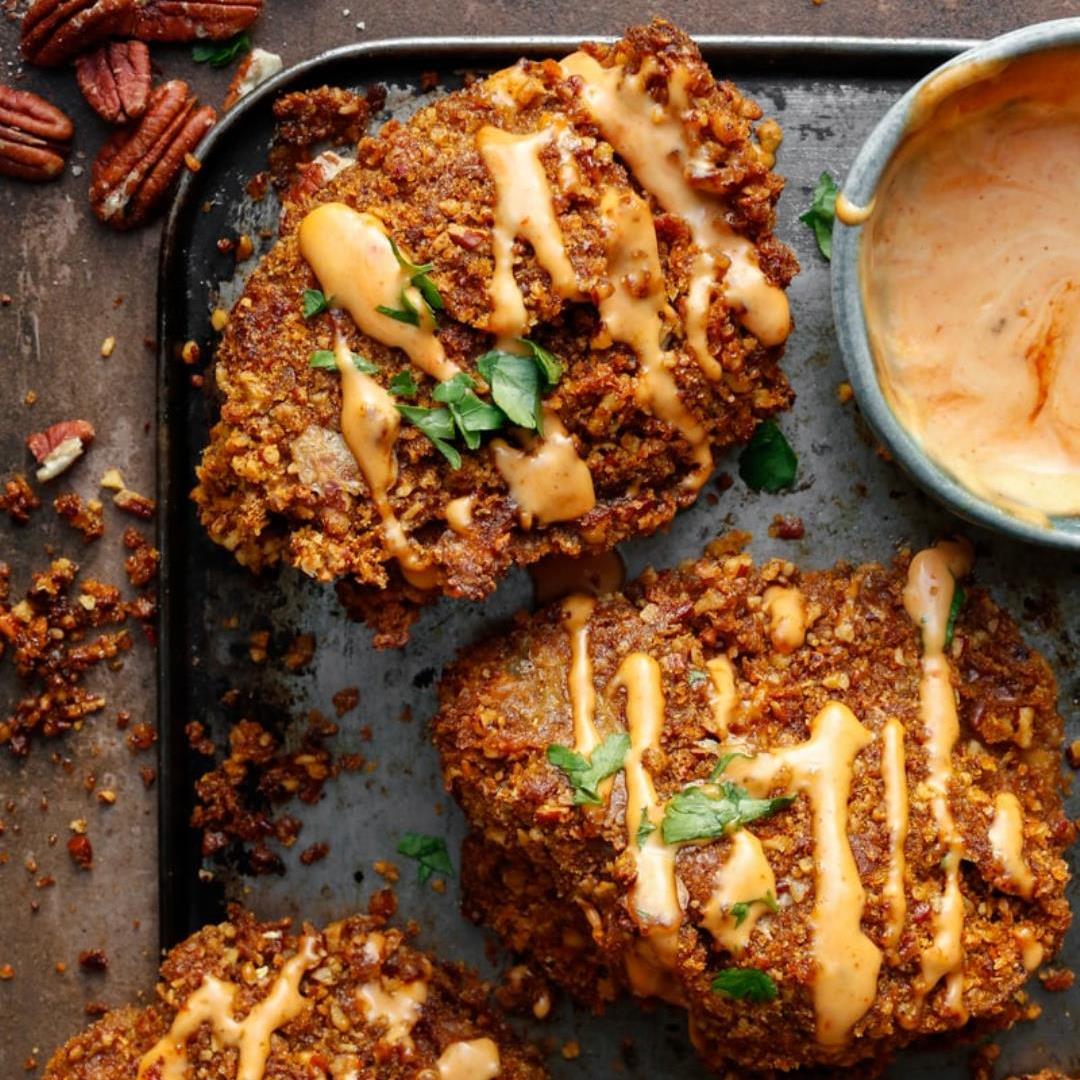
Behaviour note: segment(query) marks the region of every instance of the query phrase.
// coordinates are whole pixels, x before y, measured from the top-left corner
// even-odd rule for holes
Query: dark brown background
[[[0,982],[0,1077],[16,1077],[31,1057],[42,1065],[57,1042],[82,1024],[84,1004],[95,999],[113,1004],[146,996],[153,986],[157,944],[156,792],[145,790],[137,772],[153,755],[131,756],[114,722],[118,708],[152,721],[154,688],[151,649],[137,646],[120,673],[102,680],[110,705],[87,729],[52,746],[38,745],[25,765],[0,752],[0,962],[14,967],[15,978]],[[105,130],[79,99],[71,72],[24,69],[17,56],[18,21],[0,16],[0,80],[42,92],[71,113],[78,126],[73,166],[59,182],[39,187],[0,181],[0,292],[13,300],[0,308],[0,478],[30,465],[22,443],[26,434],[63,418],[84,417],[95,424],[99,438],[89,457],[50,488],[94,495],[105,468],[120,467],[132,488],[152,494],[154,462],[154,355],[146,343],[153,336],[158,229],[120,237],[96,225],[86,202],[89,165]],[[435,34],[613,33],[659,9],[652,2],[459,0],[449,5],[383,0],[267,0],[267,11],[254,30],[255,41],[293,63],[333,45],[396,36]],[[669,2],[662,11],[692,32],[984,37],[1037,20],[1080,14],[1080,0],[991,2],[856,0],[776,0],[770,3],[721,2]],[[0,560],[13,563],[17,582],[47,562],[46,545],[53,544],[108,582],[122,582],[121,516],[110,508],[106,537],[88,549],[44,507],[24,530],[0,521]],[[164,74],[188,78],[207,101],[219,104],[230,76],[191,64],[188,48],[159,48],[153,54]],[[65,851],[70,821],[86,818],[96,861],[90,874],[75,871]],[[80,949],[105,947],[110,965],[105,976],[79,974],[76,959]],[[115,807],[102,807],[83,784],[90,773],[119,796]],[[0,678],[0,708],[6,708],[18,689],[6,668]],[[111,335],[118,343],[110,360],[99,356],[102,340]],[[38,890],[34,880],[49,873],[57,886]],[[23,403],[31,388],[39,395],[33,408]]]

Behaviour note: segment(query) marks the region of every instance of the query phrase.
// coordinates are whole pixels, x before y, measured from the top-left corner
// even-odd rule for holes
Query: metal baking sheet
[[[163,565],[160,665],[161,765],[161,927],[166,947],[222,913],[224,900],[239,899],[265,918],[289,914],[322,923],[363,906],[383,881],[372,870],[374,860],[390,857],[401,865],[399,917],[419,922],[422,945],[495,974],[484,949],[485,933],[461,918],[455,880],[444,896],[416,883],[414,867],[394,853],[405,829],[445,835],[456,858],[465,822],[443,789],[425,725],[434,708],[437,673],[461,646],[492,631],[532,600],[528,577],[515,571],[484,604],[443,601],[424,611],[404,651],[376,652],[367,629],[344,619],[332,590],[289,570],[256,579],[205,538],[187,496],[214,407],[209,395],[192,389],[176,349],[191,337],[210,347],[209,311],[234,299],[243,281],[214,244],[219,237],[275,227],[274,199],[254,205],[244,193],[248,178],[264,167],[272,129],[270,104],[277,92],[324,84],[361,88],[382,81],[391,88],[386,115],[406,115],[427,99],[415,91],[421,72],[439,71],[442,93],[466,71],[494,70],[522,56],[557,56],[576,48],[576,38],[530,38],[515,40],[398,41],[345,47],[284,73],[224,118],[207,143],[201,171],[185,179],[165,229],[160,277],[160,476]],[[841,406],[836,390],[843,377],[831,317],[829,269],[798,219],[823,168],[841,178],[869,129],[910,83],[969,43],[945,41],[715,37],[699,40],[716,75],[735,78],[785,130],[778,168],[788,179],[776,231],[797,251],[803,268],[790,290],[795,323],[784,364],[799,399],[781,421],[801,459],[798,489],[774,496],[749,493],[739,482],[722,494],[705,495],[664,533],[622,546],[629,574],[696,556],[711,538],[733,527],[752,532],[754,557],[783,556],[806,566],[889,558],[902,543],[922,544],[958,523],[916,490],[894,466],[879,458],[852,405]],[[331,696],[346,685],[360,687],[360,708],[344,717],[334,750],[363,752],[372,770],[343,774],[327,784],[322,802],[286,808],[304,822],[298,843],[283,856],[289,870],[283,877],[245,877],[228,865],[201,865],[198,837],[188,827],[195,778],[206,764],[186,747],[184,724],[196,718],[223,744],[229,725],[218,700],[226,689],[239,688],[263,704],[254,714],[291,740],[300,737],[309,708],[333,716]],[[972,528],[979,555],[977,574],[1023,623],[1026,635],[1055,664],[1071,739],[1078,737],[1077,637],[1080,633],[1080,556],[1013,544]],[[563,1007],[529,1034],[579,1042],[582,1056],[570,1064],[554,1053],[549,1062],[555,1077],[662,1076],[673,1080],[700,1076],[680,1011],[624,1001],[600,1019]],[[1080,1045],[1072,1016],[1080,1007],[1080,988],[1051,996],[1033,981],[1031,994],[1043,1007],[1042,1019],[998,1038],[1004,1049],[998,1072],[1080,1067]],[[319,646],[310,669],[290,675],[279,661],[257,666],[248,657],[249,634],[271,629],[273,658],[295,631],[314,632]],[[902,1054],[890,1075],[911,1078],[965,1077],[970,1046]],[[798,543],[770,539],[767,526],[777,512],[802,516],[807,534]],[[320,840],[331,845],[327,858],[308,868],[296,864],[300,850]],[[1080,965],[1080,932],[1073,930],[1063,960]],[[716,468],[735,474],[735,453],[719,458]]]

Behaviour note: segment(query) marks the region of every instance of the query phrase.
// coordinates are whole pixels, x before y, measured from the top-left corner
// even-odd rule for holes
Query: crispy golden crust
[[[404,934],[372,916],[353,916],[318,933],[306,927],[302,933],[316,935],[323,958],[302,980],[301,993],[315,1004],[276,1032],[265,1072],[267,1080],[313,1076],[316,1063],[336,1075],[378,1076],[382,1080],[412,1080],[435,1066],[439,1055],[454,1041],[488,1037],[498,1043],[503,1077],[509,1080],[541,1080],[546,1074],[534,1049],[523,1047],[489,1008],[487,988],[463,967],[439,963],[406,944]],[[260,923],[248,914],[235,914],[231,922],[206,927],[173,949],[162,964],[157,1003],[143,1009],[123,1008],[112,1012],[57,1051],[47,1065],[43,1080],[133,1080],[140,1059],[167,1031],[178,1009],[208,974],[242,986],[233,1005],[236,1016],[245,1015],[267,995],[283,963],[298,950],[301,935],[289,931],[289,922]],[[427,998],[411,1034],[413,1051],[386,1042],[382,1025],[366,1023],[356,993],[365,983],[378,980],[427,980]],[[188,1059],[199,1062],[199,1080],[235,1080],[235,1054],[215,1046],[206,1023],[188,1043]],[[381,936],[382,959],[370,944]],[[157,1069],[150,1069],[147,1080],[158,1080]]]
[[[379,628],[378,644],[402,644],[416,605],[431,597],[405,586],[382,541],[380,521],[339,432],[340,388],[336,374],[309,369],[309,353],[332,344],[331,317],[301,318],[300,291],[318,284],[298,251],[296,230],[303,213],[289,212],[282,237],[250,279],[217,353],[221,414],[198,472],[195,500],[209,534],[253,570],[283,561],[321,580],[339,580],[344,602]],[[420,432],[405,427],[398,441],[400,476],[390,500],[414,542],[434,559],[446,595],[477,599],[489,593],[505,570],[555,551],[606,550],[625,537],[655,531],[696,496],[679,482],[692,470],[690,447],[674,428],[652,416],[634,397],[635,356],[627,347],[594,341],[599,324],[593,304],[567,304],[554,292],[527,244],[519,244],[516,276],[526,298],[532,337],[565,360],[568,371],[550,398],[591,472],[598,499],[595,509],[577,521],[524,531],[488,449],[466,454],[463,468],[454,472]],[[404,126],[393,121],[359,146],[359,161],[316,192],[303,188],[301,207],[335,199],[378,214],[415,260],[434,262],[433,278],[447,305],[440,338],[448,356],[468,371],[493,340],[487,332],[494,188],[475,147],[475,134],[485,123],[528,132],[553,115],[567,118],[581,137],[575,160],[581,175],[580,191],[557,197],[556,209],[570,259],[587,294],[602,288],[606,262],[598,207],[601,191],[634,184],[577,102],[577,85],[550,61],[523,64],[513,109],[485,80],[424,108]],[[686,129],[699,158],[715,164],[696,181],[720,196],[731,224],[756,243],[763,268],[773,282],[785,287],[797,268],[792,253],[773,238],[774,206],[783,185],[755,140],[753,123],[761,111],[727,83],[716,83],[690,39],[662,20],[631,31],[614,52],[596,49],[602,60],[617,59],[634,68],[652,57],[657,88],[675,63],[691,71],[688,87],[695,109]],[[707,428],[716,448],[746,440],[759,420],[789,405],[792,395],[778,364],[781,348],[765,349],[743,330],[718,294],[710,312],[708,337],[725,375],[712,384],[679,341],[674,374],[684,402]],[[681,219],[658,212],[656,225],[669,296],[684,294],[693,245]],[[381,383],[405,366],[403,356],[352,330],[351,346],[379,365]],[[476,495],[473,530],[463,537],[445,526],[445,504],[462,495]],[[558,167],[557,148],[551,146],[544,163],[553,177]],[[422,377],[419,404],[430,404],[431,380]]]
[[[917,1036],[955,1028],[938,987],[910,1028],[898,1024],[930,937],[932,908],[942,888],[942,849],[924,780],[927,768],[919,711],[919,639],[901,601],[907,560],[890,570],[876,565],[803,573],[778,560],[755,569],[745,557],[717,556],[666,574],[648,574],[624,593],[599,601],[589,625],[600,735],[625,728],[622,699],[609,685],[623,657],[644,650],[661,664],[665,705],[662,752],[646,756],[661,801],[710,772],[718,752],[705,724],[711,712],[706,684],[687,678],[722,650],[732,657],[741,712],[732,728],[756,750],[794,744],[807,738],[809,722],[829,700],[840,700],[875,734],[893,716],[904,724],[911,822],[906,846],[908,911],[897,951],[883,963],[875,1000],[847,1045],[833,1055],[815,1042],[810,912],[814,901],[814,841],[807,799],[750,826],[768,850],[783,905],[765,933],[755,932],[738,964],[768,971],[781,990],[774,1004],[748,1005],[709,991],[712,974],[733,962],[699,923],[716,872],[731,845],[728,839],[680,848],[677,867],[688,894],[675,971],[706,1063],[785,1069],[813,1063],[845,1064],[886,1054]],[[625,786],[620,773],[605,811],[591,816],[572,806],[567,782],[544,757],[548,745],[574,743],[568,687],[569,639],[556,607],[519,620],[514,632],[466,650],[444,677],[434,731],[448,787],[461,802],[474,828],[461,857],[466,914],[494,926],[513,949],[531,954],[549,975],[596,1009],[626,986],[625,959],[637,936],[625,902],[636,873],[624,818]],[[1014,623],[982,589],[970,589],[950,654],[961,725],[949,802],[967,849],[960,882],[965,899],[965,1005],[980,1025],[1007,1025],[1019,1017],[1016,993],[1027,978],[1015,929],[1025,923],[1052,957],[1070,921],[1063,850],[1075,834],[1061,807],[1061,731],[1054,679],[1045,661],[1024,644]],[[888,908],[884,892],[889,845],[878,739],[856,758],[848,834],[866,897],[862,930],[882,948]],[[997,792],[1015,792],[1025,811],[1024,855],[1037,880],[1031,901],[1005,893],[1003,871],[992,856],[987,834]],[[771,647],[761,595],[771,583],[798,587],[813,618],[804,646],[784,657]],[[1017,722],[1021,708],[1033,710],[1029,746]]]

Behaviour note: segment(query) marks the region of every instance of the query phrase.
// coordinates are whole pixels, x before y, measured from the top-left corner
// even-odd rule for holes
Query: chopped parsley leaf
[[[331,350],[320,349],[312,352],[309,362],[310,367],[320,369],[337,370],[336,354]],[[350,353],[355,368],[365,374],[376,374],[379,370],[377,366],[358,354]]]
[[[807,225],[814,233],[819,249],[826,259],[831,260],[832,233],[835,214],[835,205],[838,192],[837,184],[828,172],[823,171],[813,192],[810,206],[806,212],[800,216],[800,221]]]
[[[749,914],[750,908],[755,904],[762,903],[773,913],[779,911],[779,906],[774,895],[771,891],[767,891],[763,896],[744,901],[740,901],[732,904],[729,911],[735,921],[735,928],[741,926]]]
[[[708,683],[708,676],[706,672],[699,669],[691,669],[687,676],[687,681],[690,687],[695,689]]]
[[[409,399],[415,398],[419,391],[419,386],[410,370],[405,369],[398,372],[389,380],[388,387],[389,391],[397,396]]]
[[[636,842],[639,849],[643,847],[649,835],[656,830],[656,826],[651,822],[647,809],[642,810],[641,820],[636,833]]]
[[[420,314],[408,297],[407,292],[403,289],[400,296],[401,308],[392,308],[385,305],[377,305],[377,312],[400,322],[419,327],[421,323]]]
[[[967,598],[965,590],[959,582],[954,582],[954,589],[947,620],[944,643],[944,649],[949,649],[952,643],[958,618]]]
[[[302,296],[302,311],[304,319],[309,319],[319,314],[329,310],[329,300],[320,289],[304,289]]]
[[[778,997],[778,989],[775,982],[767,973],[755,968],[729,968],[721,971],[712,980],[711,987],[712,991],[739,1000],[743,1000],[756,1004],[771,1002]]]
[[[403,255],[392,237],[387,237],[394,255],[399,265],[409,276],[410,283],[417,288],[425,302],[434,314],[444,309],[444,303],[438,290],[428,276],[433,267],[433,263],[417,264],[413,263]]]
[[[731,761],[738,757],[743,757],[749,759],[750,755],[737,751],[723,753],[718,759],[714,767],[709,776],[709,781],[715,781],[727,768]]]
[[[662,824],[662,833],[665,843],[674,844],[703,839],[715,839],[736,828],[784,809],[794,801],[795,796],[784,796],[764,799],[752,798],[744,788],[732,782],[724,782],[712,790],[697,785],[689,787],[678,793],[667,803]]]
[[[542,431],[541,369],[533,357],[521,356],[499,350],[491,350],[477,359],[477,367],[481,375],[490,386],[493,401],[506,415],[511,423],[529,430]]]
[[[759,424],[739,458],[739,475],[751,490],[773,493],[792,486],[796,476],[798,462],[795,453],[779,428],[771,419]]]
[[[565,774],[574,791],[573,805],[602,805],[598,789],[601,782],[621,770],[626,753],[630,747],[630,736],[624,732],[609,734],[593,751],[589,758],[566,746],[552,745],[547,748],[547,759]]]
[[[240,56],[251,51],[252,45],[250,38],[246,33],[241,33],[224,42],[201,42],[195,45],[192,50],[192,58],[197,63],[208,62],[211,67],[218,68],[227,66]]]
[[[461,467],[461,453],[450,442],[454,437],[454,422],[448,408],[429,408],[397,404],[396,407],[400,414],[427,436],[455,470]]]
[[[399,854],[418,860],[418,879],[421,884],[426,883],[434,873],[450,878],[454,873],[445,839],[420,833],[406,832],[402,837],[397,849]]]

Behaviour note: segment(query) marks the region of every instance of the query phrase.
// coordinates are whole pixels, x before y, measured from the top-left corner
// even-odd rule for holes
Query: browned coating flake
[[[874,564],[801,574],[791,563],[773,561],[755,568],[747,556],[722,553],[669,573],[649,573],[618,596],[599,599],[587,628],[601,734],[625,728],[624,704],[610,684],[628,652],[645,652],[660,665],[665,710],[660,751],[648,754],[648,768],[661,801],[709,773],[718,759],[708,681],[688,678],[721,652],[730,658],[735,692],[729,732],[747,754],[805,741],[811,719],[831,700],[841,701],[874,736],[890,717],[903,723],[910,803],[906,880],[907,914],[895,952],[885,947],[890,908],[885,891],[891,847],[882,791],[880,738],[855,757],[847,834],[866,898],[861,929],[884,955],[875,997],[846,1045],[822,1047],[816,1042],[811,918],[816,844],[807,799],[748,827],[767,850],[781,908],[736,959],[719,947],[700,921],[731,843],[729,839],[680,847],[675,865],[687,897],[671,979],[690,1011],[698,1050],[710,1067],[790,1068],[814,1063],[835,1067],[885,1056],[920,1035],[951,1030],[958,1024],[939,988],[904,1028],[896,1018],[911,1001],[942,886],[940,835],[924,783],[928,766],[919,704],[920,638],[902,603],[908,560],[889,570]],[[516,952],[592,1007],[600,1007],[628,985],[624,961],[640,934],[626,904],[637,864],[627,842],[624,778],[617,775],[606,810],[591,815],[572,805],[566,778],[545,759],[548,745],[575,743],[568,688],[570,637],[556,606],[520,620],[514,632],[468,649],[443,678],[433,729],[448,787],[462,804],[473,828],[461,856],[461,876],[466,914],[495,928]],[[1076,835],[1062,808],[1060,762],[1062,731],[1055,681],[1045,661],[1024,643],[1015,624],[980,587],[969,586],[949,655],[959,720],[948,803],[966,851],[959,885],[964,899],[964,1001],[974,1021],[1004,1027],[1024,1015],[1018,992],[1027,978],[1025,946],[1037,941],[1048,960],[1057,951],[1069,921],[1063,851]],[[1023,857],[1035,878],[1028,901],[1014,894],[988,839],[996,795],[1005,790],[1016,796],[1024,812]],[[782,655],[773,647],[762,595],[772,585],[800,590],[808,626],[804,644]],[[734,963],[770,972],[780,992],[776,1002],[752,1005],[709,990],[715,972]]]
[[[145,1009],[119,1008],[57,1050],[46,1067],[43,1080],[133,1080],[140,1058],[161,1038],[188,997],[211,975],[238,986],[233,1004],[234,1015],[245,1016],[268,995],[287,959],[296,954],[305,935],[313,940],[319,960],[303,977],[298,992],[312,1004],[274,1033],[265,1070],[267,1077],[308,1077],[314,1062],[325,1063],[322,1072],[400,1080],[439,1076],[438,1059],[448,1046],[462,1040],[489,1038],[499,1047],[500,1080],[542,1080],[547,1075],[537,1050],[522,1045],[490,1006],[488,988],[463,966],[444,964],[410,947],[402,930],[387,926],[385,920],[393,911],[393,898],[376,895],[370,916],[355,916],[318,931],[308,926],[293,931],[288,920],[263,924],[234,908],[230,922],[205,928],[173,949],[162,963],[156,1001]],[[385,1021],[368,1022],[359,989],[371,983],[392,988],[420,980],[426,982],[426,995],[411,1031],[411,1049],[387,1040]],[[205,1023],[186,1043],[189,1061],[197,1061],[200,1080],[234,1080],[235,1052],[220,1046]]]
[[[40,501],[24,474],[17,474],[4,483],[4,491],[0,498],[0,509],[7,513],[12,521],[18,524],[24,524],[28,522],[31,512],[41,506]]]
[[[103,505],[96,499],[85,501],[76,492],[68,492],[60,495],[53,501],[54,511],[73,528],[82,534],[84,541],[88,543],[100,538],[104,532]]]
[[[218,349],[216,379],[222,395],[221,415],[199,469],[195,500],[208,533],[252,570],[283,561],[320,580],[334,581],[349,612],[374,623],[379,646],[402,644],[419,605],[432,597],[404,584],[384,544],[379,516],[340,437],[340,379],[308,366],[311,351],[331,345],[331,317],[302,318],[300,292],[318,284],[298,251],[296,231],[305,210],[332,199],[378,214],[415,261],[435,263],[431,276],[447,307],[438,336],[448,358],[470,372],[489,345],[493,183],[477,161],[476,135],[485,123],[527,133],[553,117],[565,118],[580,137],[572,155],[581,180],[571,195],[556,195],[555,212],[582,292],[599,296],[607,281],[600,201],[605,189],[628,190],[635,186],[578,101],[578,86],[550,61],[522,67],[531,95],[514,114],[498,104],[486,80],[422,108],[407,124],[391,123],[359,145],[359,161],[322,186],[304,186],[286,196],[282,238],[252,275]],[[564,360],[567,371],[549,401],[590,470],[598,505],[579,520],[525,531],[489,448],[467,453],[461,469],[453,472],[428,440],[412,427],[403,428],[397,443],[399,478],[389,500],[421,557],[431,558],[445,595],[480,600],[512,565],[532,563],[547,554],[606,550],[627,537],[659,529],[695,497],[683,481],[694,467],[689,444],[671,425],[656,418],[635,394],[637,359],[630,347],[604,339],[592,304],[566,305],[526,245],[518,245],[514,274],[526,300],[529,334]],[[784,287],[797,269],[793,255],[772,235],[775,205],[784,182],[769,169],[753,133],[761,111],[728,83],[716,83],[691,40],[664,21],[631,30],[615,50],[594,49],[601,60],[656,66],[656,94],[671,71],[685,68],[696,121],[691,135],[703,158],[713,154],[718,172],[701,179],[711,187],[722,177],[721,205],[733,227],[752,242],[769,281]],[[719,449],[748,438],[759,420],[788,406],[793,396],[779,366],[779,348],[766,349],[742,329],[719,290],[708,313],[708,336],[722,375],[712,383],[674,333],[674,377],[681,398]],[[654,213],[668,295],[685,295],[693,250],[688,227],[672,214]],[[331,90],[318,97],[285,98],[284,147],[309,144],[309,126],[332,129]],[[402,355],[350,328],[347,344],[377,365],[382,385],[404,367]],[[473,528],[459,535],[444,523],[449,500],[473,495]],[[431,405],[431,381],[420,375],[419,405]],[[542,155],[550,177],[558,170],[557,146]]]
[[[130,527],[124,531],[123,541],[124,547],[132,553],[125,559],[125,570],[130,581],[137,588],[145,587],[156,576],[160,560],[160,552],[137,530]]]

